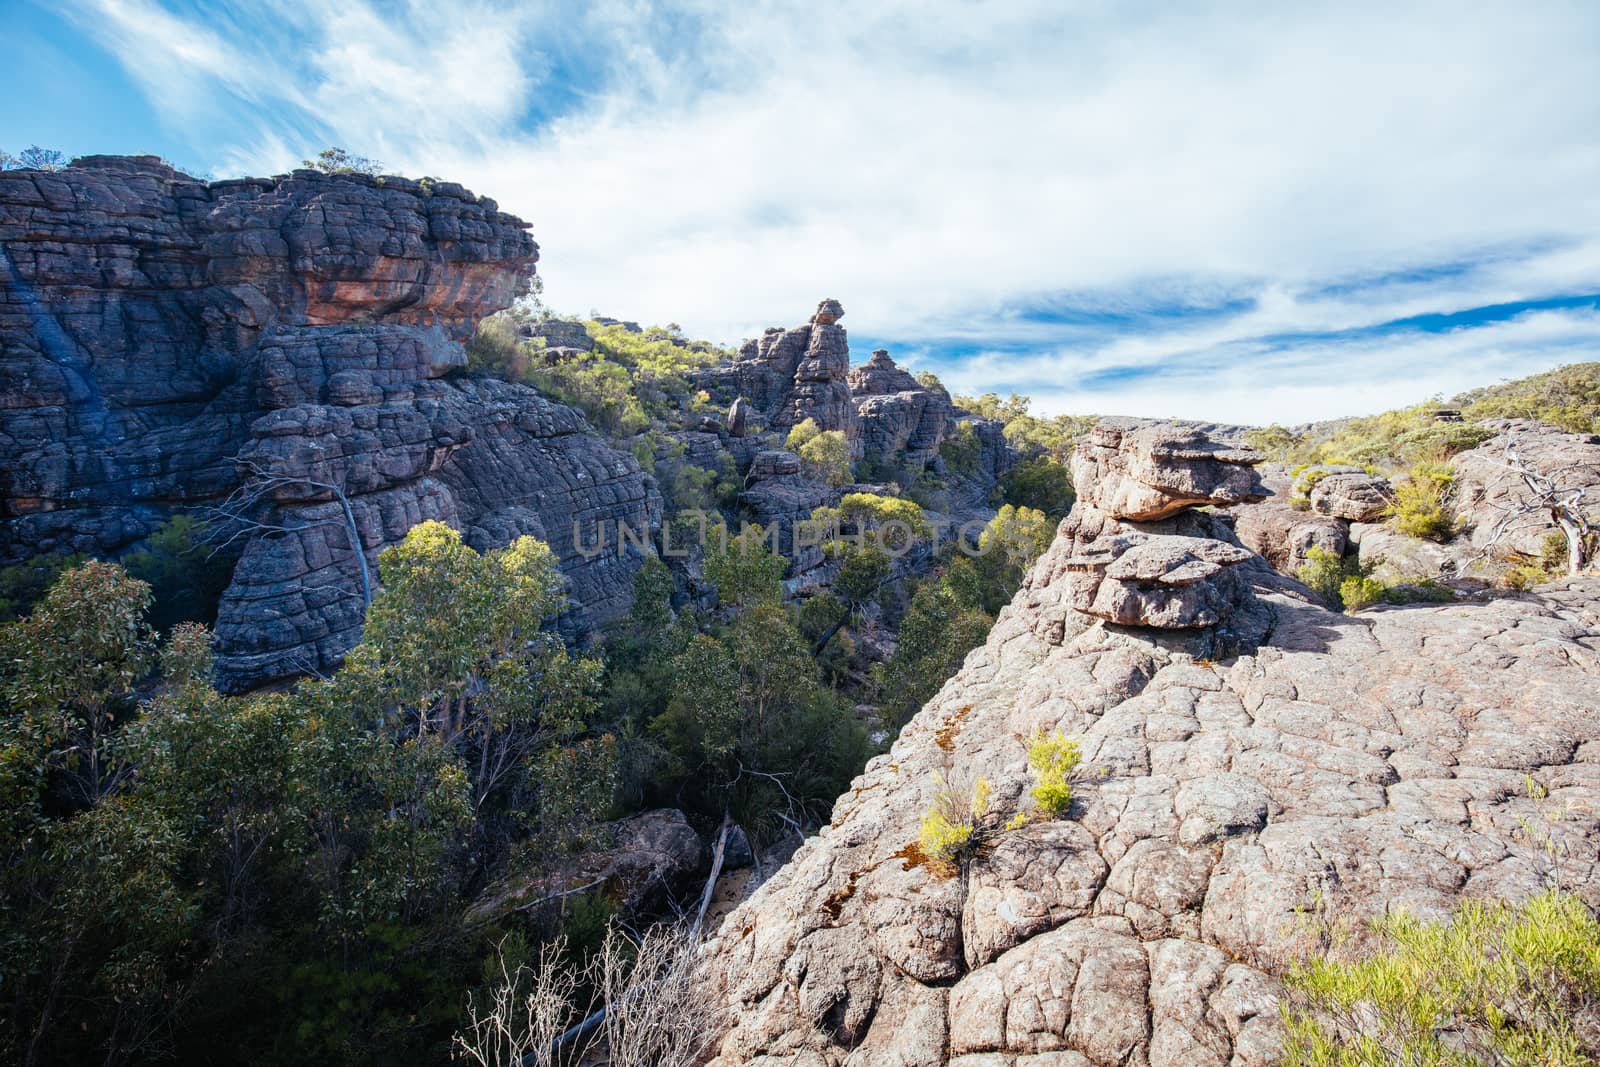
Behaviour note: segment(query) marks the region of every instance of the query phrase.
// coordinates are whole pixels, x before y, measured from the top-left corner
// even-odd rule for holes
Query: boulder
[[[1252,468],[1265,458],[1251,448],[1215,443],[1197,430],[1166,424],[1138,425],[1105,419],[1080,440],[1070,463],[1079,500],[1113,517],[1135,521],[1155,521],[1197,505],[1228,506],[1265,499],[1266,492]]]
[[[727,430],[731,437],[740,438],[745,437],[751,427],[751,411],[750,404],[742,397],[737,397],[730,406],[727,418]]]
[[[757,453],[752,461],[747,474],[747,481],[752,484],[773,478],[800,474],[802,463],[798,453],[780,450],[766,450]]]
[[[1306,495],[1313,512],[1353,522],[1374,522],[1389,510],[1393,500],[1392,487],[1387,479],[1358,467],[1325,465],[1312,468],[1300,476],[1300,484],[1310,486]]]
[[[531,339],[536,338],[544,340],[547,350],[558,349],[574,353],[594,351],[595,343],[582,322],[550,319],[521,324],[518,330],[519,336]]]
[[[1390,585],[1430,581],[1450,580],[1464,575],[1469,568],[1470,558],[1465,558],[1460,546],[1446,545],[1398,533],[1384,525],[1370,524],[1354,524],[1351,528],[1352,542],[1356,545],[1360,564],[1371,571],[1372,576]]]
[[[1320,548],[1342,557],[1348,544],[1348,524],[1342,519],[1298,510],[1280,503],[1276,499],[1237,508],[1234,513],[1236,535],[1244,546],[1259,554],[1281,573],[1292,576],[1307,562],[1311,548]]]
[[[675,887],[705,868],[708,852],[706,844],[678,809],[652,809],[623,819],[614,824],[614,843],[602,875],[624,912],[638,915],[651,897]]]

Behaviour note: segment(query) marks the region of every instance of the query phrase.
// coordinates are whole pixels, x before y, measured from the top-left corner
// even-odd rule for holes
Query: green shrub
[[[1399,605],[1418,603],[1442,603],[1454,601],[1457,597],[1453,590],[1430,578],[1389,587],[1383,591],[1383,598],[1387,603]]]
[[[1307,551],[1307,562],[1297,570],[1296,577],[1329,606],[1335,610],[1341,610],[1343,605],[1340,595],[1340,588],[1346,576],[1345,564],[1342,557],[1320,546],[1314,546]]]
[[[1247,432],[1244,438],[1245,443],[1265,455],[1269,460],[1286,463],[1294,461],[1304,453],[1307,443],[1305,435],[1297,434],[1278,424],[1273,424],[1268,427]]]
[[[1386,588],[1383,582],[1370,577],[1359,575],[1352,575],[1344,578],[1340,584],[1338,595],[1345,612],[1356,612],[1383,601]]]
[[[822,431],[804,444],[799,450],[803,470],[807,477],[835,486],[844,485],[851,481],[851,450],[845,434],[839,430]]]
[[[1021,462],[1004,476],[1000,485],[1001,498],[1005,504],[1028,508],[1042,512],[1052,520],[1058,520],[1070,510],[1075,500],[1075,492],[1067,467],[1046,455],[1042,455]]]
[[[819,426],[813,418],[808,418],[792,427],[785,441],[785,449],[797,453],[808,443],[814,439],[822,432]]]
[[[968,477],[975,476],[978,472],[981,455],[981,443],[970,421],[963,421],[958,424],[956,433],[940,444],[940,454],[949,468],[956,473]]]
[[[1042,816],[1049,819],[1059,819],[1069,811],[1072,795],[1069,777],[1082,759],[1077,741],[1067,739],[1059,730],[1047,735],[1041,729],[1027,740],[1027,756],[1029,768],[1035,779],[1031,794]]]
[[[517,335],[517,322],[509,315],[494,315],[481,321],[473,337],[466,346],[468,374],[477,377],[488,377],[511,382],[524,381],[530,366],[531,352],[543,346],[542,338],[536,343],[522,341]]]
[[[1469,421],[1496,418],[1529,418],[1553,424],[1577,433],[1600,432],[1600,363],[1590,362],[1565,366],[1527,378],[1462,394],[1455,401]]]
[[[1449,922],[1427,922],[1397,911],[1373,925],[1383,947],[1364,959],[1346,963],[1322,956],[1292,970],[1287,979],[1290,995],[1285,1005],[1285,1061],[1288,1067],[1388,1067],[1392,1065],[1574,1065],[1594,1063],[1600,1050],[1592,1015],[1600,992],[1600,924],[1577,896],[1550,890],[1520,905],[1468,899],[1459,904]]]
[[[27,614],[53,584],[63,573],[87,561],[82,554],[53,553],[33,557],[23,562],[0,569],[0,622],[10,621]]]
[[[207,525],[189,515],[178,514],[172,517],[148,536],[142,548],[123,557],[122,562],[129,574],[148,583],[152,588],[154,598],[148,621],[159,631],[166,632],[182,622],[200,622],[209,624],[215,620],[219,601],[231,578],[236,556],[215,552],[206,539]]]
[[[975,781],[970,791],[954,786],[945,776],[936,774],[935,779],[938,788],[932,805],[922,819],[918,841],[924,856],[933,863],[943,866],[955,865],[965,856],[974,844],[979,823],[988,812],[991,792],[987,779],[980,777]]]
[[[1405,535],[1438,542],[1448,541],[1455,533],[1455,519],[1448,505],[1449,494],[1454,480],[1453,468],[1441,462],[1421,462],[1412,467],[1409,477],[1395,484],[1392,523],[1395,530]]]
[[[1314,546],[1307,551],[1307,562],[1297,570],[1296,577],[1307,586],[1332,610],[1348,612],[1358,611],[1387,599],[1388,585],[1370,575],[1371,565],[1363,566],[1355,556],[1343,557],[1319,546]]]

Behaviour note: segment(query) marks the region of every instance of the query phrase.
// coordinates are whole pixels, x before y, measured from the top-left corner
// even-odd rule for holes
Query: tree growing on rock
[[[1486,557],[1512,530],[1542,515],[1560,534],[1566,546],[1565,568],[1568,575],[1577,577],[1588,567],[1593,557],[1597,532],[1588,515],[1595,503],[1597,488],[1586,479],[1573,478],[1581,469],[1577,464],[1546,470],[1538,469],[1521,455],[1516,436],[1506,439],[1500,461],[1505,477],[1520,483],[1524,491],[1499,504],[1500,512],[1482,552]]]
[[[67,160],[64,154],[57,150],[45,149],[35,145],[21,151],[16,156],[0,149],[0,171],[27,169],[50,171],[58,171],[66,168]]]
[[[806,477],[832,485],[846,485],[851,480],[851,461],[849,444],[843,432],[838,430],[822,431],[814,419],[808,418],[792,429],[786,440],[786,448],[799,454]]]
[[[358,173],[378,176],[383,170],[384,164],[377,160],[354,154],[341,147],[334,146],[324,149],[314,158],[303,161],[303,167],[329,174]]]

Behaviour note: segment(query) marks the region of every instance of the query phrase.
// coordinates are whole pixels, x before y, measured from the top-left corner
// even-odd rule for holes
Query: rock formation
[[[710,470],[725,453],[746,483],[738,501],[745,516],[767,528],[777,527],[779,548],[790,557],[792,589],[811,583],[806,576],[825,561],[817,547],[795,548],[792,533],[817,507],[837,503],[842,492],[860,491],[896,493],[926,471],[942,490],[933,507],[957,523],[993,517],[992,492],[1015,461],[1015,452],[1003,436],[1001,423],[959,413],[944,388],[936,383],[926,385],[894,363],[886,350],[877,350],[864,365],[850,370],[847,337],[839,322],[845,311],[836,300],[823,300],[809,323],[789,329],[770,327],[760,339],[747,341],[733,363],[691,372],[691,381],[728,407],[726,426],[672,434],[686,461]],[[785,448],[788,430],[809,418],[822,429],[842,431],[860,465],[861,476],[875,485],[831,487],[804,474],[799,457]],[[974,437],[969,470],[954,470],[941,455],[941,447],[964,428]]]
[[[830,824],[724,922],[707,952],[708,979],[733,1013],[716,1064],[875,1065],[1215,1065],[1277,1062],[1282,968],[1312,945],[1306,914],[1353,924],[1400,906],[1437,918],[1465,895],[1522,898],[1546,884],[1553,860],[1529,825],[1550,836],[1567,879],[1597,904],[1596,849],[1600,834],[1600,730],[1592,697],[1600,680],[1600,580],[1566,582],[1519,600],[1331,614],[1235,543],[1223,518],[1192,508],[1252,499],[1254,454],[1159,430],[1129,434],[1109,426],[1077,465],[1079,504],[983,645],[837,803]],[[929,862],[917,846],[920,821],[935,801],[939,777],[966,785],[983,776],[993,791],[980,845],[953,871]],[[1065,817],[1001,827],[1011,813],[1031,810],[1024,739],[1056,728],[1080,741],[1084,758]],[[1529,794],[1529,774],[1550,791],[1547,801]]]
[[[1497,431],[1494,437],[1455,458],[1454,504],[1459,522],[1469,531],[1470,544],[1478,550],[1492,549],[1498,556],[1539,558],[1546,538],[1559,531],[1546,509],[1526,509],[1533,495],[1520,474],[1528,470],[1563,488],[1591,525],[1600,525],[1600,435],[1571,433],[1531,420],[1491,420],[1480,424]]]
[[[886,350],[874,350],[868,362],[850,372],[848,379],[854,403],[864,455],[879,458],[894,457],[920,471],[938,455],[938,447],[952,432],[957,415],[948,393],[940,386],[925,387],[912,375],[896,366]]]
[[[1264,458],[1251,449],[1215,443],[1198,431],[1161,424],[1152,425],[1120,420],[1104,420],[1080,441],[1072,457],[1073,478],[1080,501],[1103,512],[1134,521],[1160,520],[1196,505],[1214,504],[1223,506],[1263,500],[1267,494],[1251,467]]]
[[[1311,482],[1307,496],[1311,509],[1316,513],[1353,522],[1372,522],[1382,517],[1391,507],[1393,500],[1392,489],[1387,479],[1358,467],[1333,465],[1313,467],[1301,480]]]
[[[0,565],[50,551],[113,555],[137,545],[173,513],[244,500],[259,532],[248,538],[216,623],[222,684],[237,688],[333,664],[359,635],[362,605],[351,527],[369,563],[417,521],[436,517],[460,527],[480,549],[529,532],[554,545],[573,586],[574,628],[625,612],[637,561],[615,553],[586,560],[572,545],[572,521],[619,520],[641,528],[652,519],[652,488],[635,461],[587,433],[581,417],[522,386],[453,380],[466,363],[462,344],[481,317],[508,305],[525,285],[538,254],[524,223],[455,184],[302,171],[273,178],[201,183],[150,157],[88,157],[59,172],[17,171],[0,174],[0,429]]]
[[[696,373],[697,384],[729,399],[744,397],[769,429],[784,431],[810,418],[823,430],[841,430],[854,439],[854,409],[847,380],[849,357],[846,331],[838,322],[845,312],[836,300],[823,300],[809,323],[791,329],[769,328],[760,339],[745,342],[735,363]]]

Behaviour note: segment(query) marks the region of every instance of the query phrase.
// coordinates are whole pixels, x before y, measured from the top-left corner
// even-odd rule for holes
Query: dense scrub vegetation
[[[175,522],[128,564],[61,559],[27,572],[44,595],[0,629],[0,785],[6,818],[0,834],[0,944],[6,960],[4,1058],[21,1062],[130,1062],[164,1058],[265,1062],[415,1062],[444,1056],[470,990],[482,999],[508,935],[528,954],[565,932],[573,968],[603,932],[611,898],[600,888],[564,897],[561,892],[607,843],[607,820],[647,806],[677,806],[708,828],[730,817],[760,846],[814,828],[875,747],[954,671],[1050,536],[1043,513],[1007,506],[982,534],[987,553],[974,559],[947,544],[930,577],[891,576],[888,555],[869,538],[833,548],[847,558],[834,590],[793,605],[783,597],[784,562],[757,527],[740,536],[714,528],[702,563],[716,606],[674,605],[673,575],[653,559],[637,574],[635,612],[599,654],[576,655],[542,626],[562,606],[561,575],[547,546],[528,538],[480,555],[443,524],[425,522],[380,557],[381,584],[360,641],[335,676],[235,698],[210,687],[209,631],[192,620],[157,628],[151,582],[129,573],[136,562],[158,581],[193,563],[193,526]],[[876,678],[853,677],[840,623],[888,604],[906,613],[899,644]],[[905,499],[854,494],[838,508],[843,527],[924,531],[920,509]],[[480,906],[524,886],[517,900],[556,896],[555,905],[519,911]],[[883,725],[858,711],[863,683],[887,693]]]
[[[1391,1064],[1510,1065],[1592,1065],[1600,1055],[1600,1033],[1594,1014],[1600,999],[1600,924],[1578,896],[1551,890],[1519,905],[1472,899],[1462,901],[1449,921],[1423,921],[1399,911],[1373,925],[1381,948],[1352,961],[1324,954],[1289,974],[1290,997],[1285,1008],[1285,1059],[1289,1067],[1386,1067]]]
[[[1464,393],[1448,401],[1437,400],[1374,416],[1341,421],[1327,436],[1300,435],[1278,425],[1251,433],[1246,439],[1274,459],[1291,463],[1308,462],[1370,464],[1394,471],[1423,463],[1439,463],[1488,439],[1493,432],[1473,423],[1492,418],[1526,418],[1546,422],[1573,432],[1600,432],[1600,362],[1567,365],[1541,374]],[[1440,410],[1458,412],[1460,421],[1438,419]]]
[[[690,414],[722,414],[690,386],[685,373],[733,358],[732,353],[705,342],[689,342],[675,326],[636,331],[623,324],[586,320],[582,325],[595,346],[591,351],[564,350],[553,353],[541,338],[519,337],[518,327],[545,314],[536,299],[483,321],[468,348],[469,372],[529,384],[557,400],[578,408],[599,431],[622,442],[650,429],[681,421]]]
[[[1071,453],[1075,440],[1095,424],[1097,416],[1072,416],[1064,415],[1041,418],[1030,413],[1031,399],[1014,393],[1004,400],[992,392],[979,397],[953,396],[956,406],[975,415],[996,420],[1002,423],[1006,438],[1024,454],[1045,455],[1063,465]]]
[[[618,739],[592,727],[603,668],[598,660],[574,657],[538,626],[560,604],[559,577],[548,549],[529,538],[481,557],[442,525],[429,522],[382,556],[383,589],[373,603],[362,642],[333,679],[305,681],[292,692],[225,698],[209,686],[209,634],[197,624],[179,624],[163,642],[146,622],[151,589],[115,564],[90,562],[64,572],[30,616],[0,629],[0,784],[8,815],[0,839],[0,936],[6,960],[6,1059],[17,1062],[128,1062],[159,1058],[269,1062],[412,1062],[444,1042],[489,945],[504,929],[463,930],[460,907],[494,879],[556,877],[593,843],[599,819],[612,811]]]

